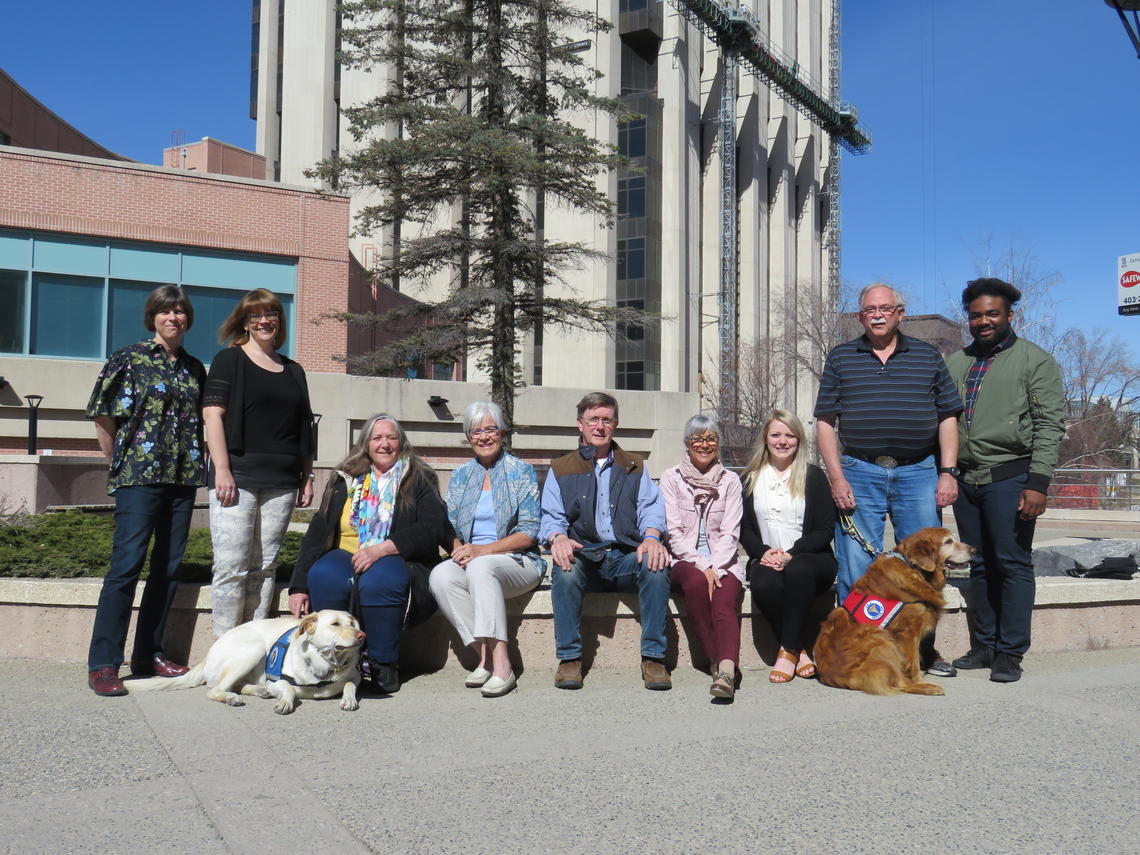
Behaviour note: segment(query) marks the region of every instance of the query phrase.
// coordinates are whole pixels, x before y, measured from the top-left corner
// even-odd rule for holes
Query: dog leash
[[[845,535],[855,540],[873,559],[884,553],[871,545],[859,531],[853,519],[852,515],[846,512],[840,512],[838,516],[841,529]]]

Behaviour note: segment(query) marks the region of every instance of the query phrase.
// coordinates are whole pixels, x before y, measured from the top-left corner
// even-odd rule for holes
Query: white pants
[[[469,645],[477,638],[490,638],[503,641],[508,640],[505,599],[522,595],[535,588],[542,578],[541,569],[523,565],[507,554],[479,556],[470,561],[465,569],[452,560],[443,561],[432,570],[429,581],[431,591],[443,613],[456,629],[465,645]]]
[[[227,508],[220,504],[213,489],[209,493],[210,526],[213,550],[212,591],[213,631],[218,637],[246,620],[267,618],[275,589],[275,562],[295,505],[297,490],[261,489],[239,489],[237,503]]]

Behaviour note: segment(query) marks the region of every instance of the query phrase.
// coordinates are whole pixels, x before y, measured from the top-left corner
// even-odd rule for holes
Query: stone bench
[[[40,580],[0,578],[0,656],[84,663],[101,579]],[[1129,581],[1092,580],[1039,577],[1033,624],[1033,649],[1040,652],[1140,646],[1140,578]],[[636,595],[591,593],[584,598],[582,629],[585,662],[603,668],[634,668],[640,659]],[[554,662],[553,617],[548,583],[528,595],[508,601],[512,656],[517,665],[546,669]],[[178,592],[168,626],[166,651],[177,660],[197,662],[212,643],[209,585],[183,584]],[[406,633],[402,645],[402,666],[415,671],[431,671],[447,667],[473,667],[470,651],[461,647],[457,634],[439,614]],[[741,666],[746,669],[770,665],[777,646],[766,620],[754,612],[747,590],[743,601]],[[939,630],[938,647],[947,658],[961,654],[970,646],[961,580],[952,580],[945,590],[946,608]],[[702,664],[679,597],[671,599],[667,629],[669,665],[687,668]],[[822,619],[832,606],[832,592],[817,598],[812,617]],[[278,591],[277,609],[287,613],[287,594],[283,588]]]

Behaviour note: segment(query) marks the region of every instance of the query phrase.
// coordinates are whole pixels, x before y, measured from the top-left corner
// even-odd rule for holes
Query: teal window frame
[[[99,360],[130,341],[124,342],[126,325],[113,315],[115,298],[127,298],[129,306],[136,304],[141,290],[149,291],[165,283],[185,288],[195,306],[195,323],[188,336],[187,349],[205,363],[219,350],[215,336],[222,319],[245,292],[257,287],[267,287],[281,299],[288,321],[288,339],[280,350],[288,356],[295,352],[296,322],[295,304],[298,258],[292,257],[21,230],[0,229],[0,269],[24,280],[19,335],[20,350],[0,350],[4,356]],[[37,333],[36,294],[40,280],[85,279],[102,287],[98,314],[89,321],[99,325],[98,338],[104,353],[87,355],[37,351],[44,336]],[[137,320],[137,334],[130,337],[131,342],[148,337],[140,311]]]

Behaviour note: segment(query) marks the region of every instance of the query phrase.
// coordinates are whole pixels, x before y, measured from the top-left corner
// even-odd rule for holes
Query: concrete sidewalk
[[[276,716],[268,700],[233,709],[207,700],[203,689],[102,699],[87,690],[81,666],[15,659],[0,660],[0,721],[5,743],[0,760],[0,851],[15,853],[515,853],[1051,853],[1140,852],[1140,722],[1140,648],[1030,655],[1022,682],[997,686],[975,671],[944,682],[946,698],[875,698],[798,680],[786,686],[768,685],[765,670],[749,670],[734,705],[712,704],[704,674],[678,668],[672,693],[645,692],[633,670],[596,670],[579,693],[554,690],[548,667],[529,668],[515,694],[492,701],[464,688],[455,669],[413,679],[393,698],[365,698],[357,713],[341,712],[334,701],[305,701],[291,717]]]

